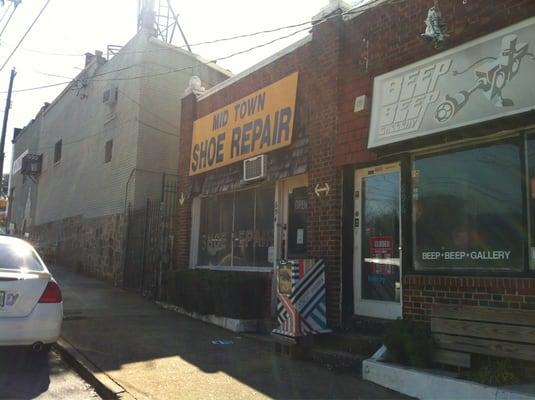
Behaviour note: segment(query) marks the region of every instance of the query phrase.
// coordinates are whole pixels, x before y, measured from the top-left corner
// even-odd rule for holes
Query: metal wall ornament
[[[422,37],[433,44],[435,48],[439,48],[446,40],[449,36],[446,25],[438,6],[438,0],[435,0],[434,4],[435,5],[428,10],[427,17],[425,21],[426,27],[425,32],[421,34]]]

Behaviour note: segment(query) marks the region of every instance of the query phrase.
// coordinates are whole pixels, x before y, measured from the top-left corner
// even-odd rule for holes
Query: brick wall
[[[181,199],[184,194],[184,200],[183,204],[177,204],[176,219],[175,250],[176,248],[176,268],[187,268],[189,264],[191,222],[192,190],[191,181],[188,176],[192,138],[193,122],[196,118],[196,95],[192,93],[182,99],[182,104],[180,128],[180,143],[179,147],[180,151],[179,158],[177,186],[177,199]]]
[[[420,34],[425,30],[424,20],[433,2],[428,0],[408,0],[388,4],[384,3],[345,23],[343,34],[343,56],[341,60],[341,75],[339,104],[340,110],[339,132],[336,138],[336,165],[342,165],[372,162],[377,156],[367,150],[370,113],[353,113],[354,99],[361,94],[372,95],[374,77],[407,65],[508,26],[535,15],[535,1],[527,0],[468,0],[465,5],[462,0],[441,0],[439,6],[451,37],[442,49],[438,50],[421,38]]]
[[[489,307],[505,309],[518,309],[535,310],[535,278],[474,277],[456,277],[411,275],[403,277],[403,294],[404,318],[416,320],[429,320],[433,304],[444,304]]]
[[[309,124],[310,135],[309,142],[308,174],[309,186],[308,254],[314,258],[323,258],[326,263],[326,289],[329,325],[333,327],[339,325],[340,313],[340,288],[341,270],[340,266],[341,214],[341,170],[335,167],[335,142],[333,138],[338,133],[338,96],[339,68],[341,53],[340,33],[342,26],[341,22],[333,20],[317,26],[313,32],[312,53],[313,61],[311,69],[313,83],[306,99],[307,103],[311,110]],[[316,184],[322,187],[327,183],[331,188],[328,196],[316,196],[315,191]]]

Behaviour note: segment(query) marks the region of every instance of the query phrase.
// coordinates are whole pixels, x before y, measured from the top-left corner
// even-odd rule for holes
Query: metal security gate
[[[160,294],[163,274],[172,267],[173,261],[174,225],[176,206],[176,198],[177,185],[176,178],[163,176],[160,202],[148,199],[143,207],[135,209],[128,207],[127,224],[126,251],[123,284],[126,288],[137,290],[144,296],[151,298],[159,298]]]

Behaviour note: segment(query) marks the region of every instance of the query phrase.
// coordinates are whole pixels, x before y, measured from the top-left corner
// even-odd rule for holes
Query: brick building
[[[352,328],[353,322],[367,318],[392,319],[400,317],[427,320],[433,303],[533,309],[535,296],[534,205],[535,159],[529,150],[535,146],[532,133],[535,92],[529,83],[534,71],[535,17],[535,3],[523,1],[440,1],[440,10],[450,35],[438,46],[422,37],[431,3],[423,0],[397,1],[384,0],[353,9],[340,2],[332,2],[316,18],[309,36],[282,52],[203,93],[189,93],[182,99],[181,154],[179,169],[179,196],[182,200],[178,211],[177,264],[182,267],[241,270],[270,274],[279,258],[323,258],[326,262],[327,309],[330,327]],[[248,153],[255,157],[262,153],[267,158],[265,179],[248,183],[243,181],[243,157],[229,162],[225,150],[214,142],[211,165],[209,141],[204,150],[208,156],[204,169],[192,171],[192,162],[200,162],[201,147],[192,150],[192,137],[200,125],[229,109],[237,114],[241,104],[295,74],[298,87],[286,84],[286,91],[296,93],[291,142],[284,146]],[[274,223],[265,216],[274,215]]]
[[[535,3],[522,1],[451,1],[440,1],[440,10],[450,35],[439,50],[421,37],[430,4],[426,1],[386,2],[345,23],[343,55],[339,101],[339,129],[336,140],[336,165],[344,170],[343,267],[343,304],[345,316],[351,316],[355,303],[356,313],[378,317],[399,317],[428,320],[433,304],[450,304],[534,309],[535,279],[533,264],[533,211],[533,158],[530,131],[534,121],[535,92],[525,85],[534,75]],[[373,266],[359,260],[381,254],[379,245],[381,236],[394,236],[390,243],[394,257],[401,260],[401,294],[395,294],[397,282],[371,283],[380,273],[372,273]],[[426,73],[435,77],[427,93],[428,104],[413,127],[402,124],[411,121],[401,107],[390,122],[392,105],[412,107],[419,87],[409,96],[399,92],[396,101],[387,98],[398,90],[393,86],[402,81],[400,90],[411,89],[411,78],[424,85]],[[397,221],[386,228],[366,219],[366,212],[378,206]],[[372,96],[371,113],[353,111],[354,100],[361,95]],[[382,199],[366,199],[366,185],[370,185]],[[384,196],[395,194],[399,200],[395,206],[385,204]],[[353,226],[359,217],[363,233]],[[389,298],[401,302],[402,306],[383,301]],[[363,231],[377,229],[375,235]]]
[[[248,70],[201,94],[190,93],[182,100],[181,148],[184,152],[179,164],[179,197],[187,199],[178,207],[177,265],[220,270],[250,271],[271,276],[276,260],[282,258],[324,258],[327,266],[327,284],[329,288],[328,313],[332,324],[337,325],[339,320],[340,248],[340,172],[334,165],[335,145],[334,138],[337,128],[337,72],[340,47],[340,25],[336,23],[322,23],[306,38]],[[266,92],[266,108],[288,105],[292,113],[293,130],[290,141],[281,146],[272,144],[250,155],[264,154],[266,170],[265,178],[247,183],[243,179],[243,162],[236,162],[219,167],[216,162],[209,172],[193,171],[198,154],[194,152],[192,161],[185,155],[191,152],[194,124],[206,122],[211,126],[214,113],[221,115],[227,106],[230,114],[229,126],[235,118],[235,106],[254,98]],[[316,196],[315,187],[329,185],[329,191]],[[331,14],[336,8],[324,10],[317,18]],[[274,121],[279,117],[268,112],[266,116]],[[282,94],[275,92],[282,84],[284,88]],[[226,126],[227,136],[232,131]]]

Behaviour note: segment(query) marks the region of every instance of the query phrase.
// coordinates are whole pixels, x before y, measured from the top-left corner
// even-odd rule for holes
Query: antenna
[[[178,21],[178,14],[175,13],[172,7],[170,0],[138,0],[138,31],[144,28],[154,30],[155,36],[167,43],[171,44],[173,40],[176,30],[178,30],[187,48],[191,53],[191,49],[186,37]]]

